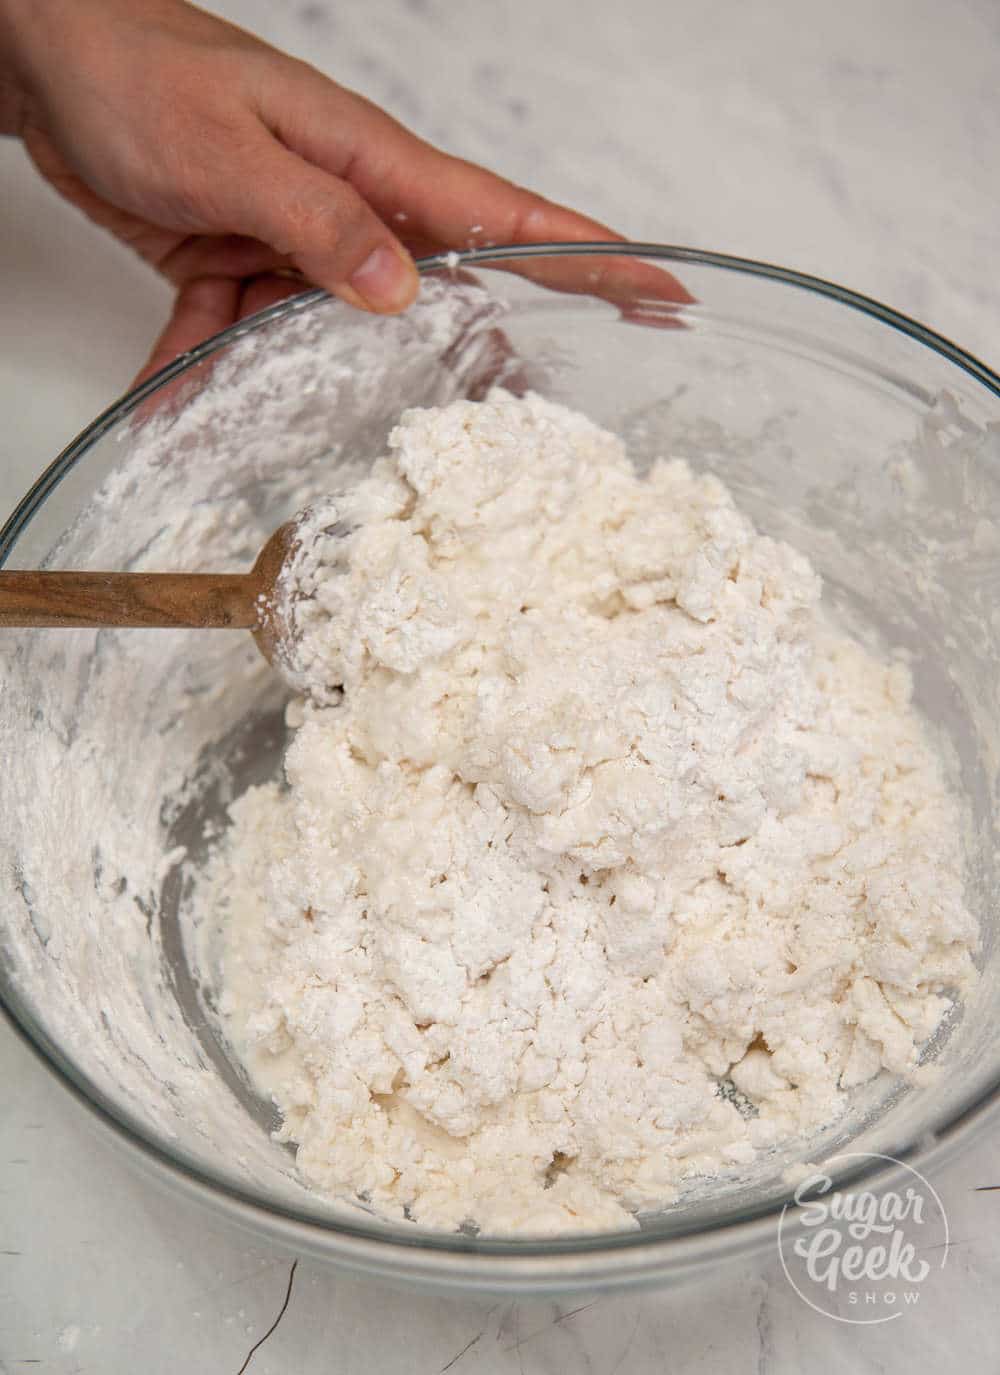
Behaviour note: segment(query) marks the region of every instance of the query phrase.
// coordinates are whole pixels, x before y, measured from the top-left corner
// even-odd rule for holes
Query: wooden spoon
[[[296,544],[296,521],[280,526],[264,545],[251,571],[243,574],[52,571],[0,571],[0,627],[44,627],[250,629],[260,650],[271,663],[280,663],[288,637],[275,589],[279,573]]]

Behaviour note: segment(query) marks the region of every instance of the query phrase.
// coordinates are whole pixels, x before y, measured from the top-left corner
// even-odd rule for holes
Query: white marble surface
[[[997,366],[1000,354],[996,149],[1000,146],[1000,7],[995,0],[839,0],[835,5],[806,0],[626,0],[604,7],[581,0],[503,0],[460,6],[446,0],[229,0],[216,8],[371,96],[424,135],[606,219],[633,236],[762,256],[842,281],[921,318]],[[285,1318],[248,1367],[253,1372],[548,1372],[643,1375],[654,1372],[933,1371],[960,1363],[979,1371],[1000,1366],[1000,1193],[973,1193],[975,1185],[1000,1183],[996,1144],[988,1139],[933,1176],[953,1225],[949,1265],[913,1312],[881,1329],[846,1326],[814,1314],[791,1292],[772,1253],[685,1289],[577,1304],[499,1304],[392,1294],[301,1263]],[[0,1029],[0,1372],[235,1372],[277,1312],[287,1286],[289,1258],[226,1231],[189,1206],[166,1200],[132,1175],[6,1029]],[[3,514],[46,461],[122,388],[138,365],[167,308],[167,291],[122,251],[83,225],[36,181],[17,147],[0,146],[0,506]]]

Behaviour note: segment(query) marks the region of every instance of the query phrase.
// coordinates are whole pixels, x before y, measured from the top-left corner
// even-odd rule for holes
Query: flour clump
[[[972,980],[976,925],[963,904],[959,816],[897,660],[880,660],[832,624],[820,606],[821,581],[802,553],[757,533],[718,479],[665,459],[639,477],[618,438],[544,398],[495,393],[486,400],[406,412],[368,477],[308,512],[283,592],[297,634],[295,671],[303,692],[286,761],[287,784],[253,788],[238,801],[211,880],[226,904],[223,1011],[231,1041],[279,1107],[303,1175],[322,1191],[365,1199],[381,1213],[444,1229],[473,1222],[489,1233],[633,1227],[635,1212],[667,1203],[683,1181],[747,1165],[757,1152],[836,1119],[850,1090],[885,1069],[907,1075],[955,995]]]

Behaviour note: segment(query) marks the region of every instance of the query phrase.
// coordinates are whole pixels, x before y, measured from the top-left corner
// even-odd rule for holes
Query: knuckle
[[[320,252],[335,265],[351,256],[352,246],[363,232],[370,214],[364,204],[346,189],[334,182],[329,188],[315,187],[298,194],[286,204],[286,217],[290,242],[286,252],[312,255]]]
[[[510,212],[505,227],[505,231],[508,242],[518,243],[535,241],[546,237],[546,223],[549,206],[542,198],[523,192],[523,198]]]

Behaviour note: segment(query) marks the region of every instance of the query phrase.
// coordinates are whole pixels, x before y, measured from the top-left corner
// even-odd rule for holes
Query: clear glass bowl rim
[[[640,1232],[520,1240],[400,1230],[395,1232],[318,1217],[262,1198],[183,1160],[81,1078],[26,1010],[11,1005],[0,987],[0,1011],[21,1040],[108,1132],[161,1180],[200,1202],[222,1209],[253,1230],[264,1231],[294,1249],[339,1260],[366,1272],[456,1288],[514,1292],[527,1285],[537,1292],[590,1284],[648,1282],[672,1272],[698,1268],[773,1240],[780,1204],[763,1205],[743,1216],[658,1234],[654,1227]],[[689,247],[638,242],[596,241],[508,245],[437,254],[417,260],[420,273],[467,267],[501,266],[533,258],[591,256],[647,258],[675,265],[693,265],[770,281],[822,297],[881,322],[941,356],[1000,399],[1000,374],[931,328],[869,297],[825,279],[767,262]],[[60,453],[33,484],[0,529],[0,568],[5,564],[25,528],[60,481],[104,435],[144,401],[219,349],[283,316],[313,307],[330,294],[314,287],[244,319],[185,352],[105,410]],[[901,1154],[898,1161],[930,1163],[961,1148],[993,1118],[1000,1115],[999,1078],[926,1141]],[[839,1187],[864,1181],[866,1188],[888,1187],[900,1164],[860,1164],[838,1180]],[[677,307],[679,312],[698,312],[698,302]]]

